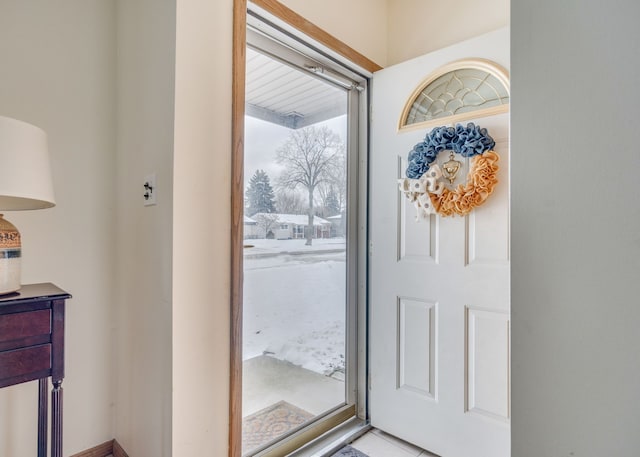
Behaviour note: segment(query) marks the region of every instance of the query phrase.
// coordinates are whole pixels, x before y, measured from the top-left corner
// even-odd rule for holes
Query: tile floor
[[[436,455],[403,441],[377,429],[373,429],[361,437],[350,444],[354,448],[364,453],[369,457],[437,457]]]

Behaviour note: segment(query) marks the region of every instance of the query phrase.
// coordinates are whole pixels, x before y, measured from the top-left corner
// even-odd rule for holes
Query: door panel
[[[495,150],[500,156],[499,182],[493,195],[467,217],[442,217],[435,215],[416,223],[414,206],[397,190],[396,179],[404,177],[408,152],[429,133],[427,129],[397,133],[397,123],[404,104],[412,92],[430,72],[451,61],[473,57],[486,58],[508,68],[508,30],[504,29],[381,71],[373,77],[372,145],[370,187],[370,376],[371,421],[374,426],[445,457],[507,457],[509,453],[509,233],[508,113],[474,120],[479,126],[487,128],[496,142]],[[438,162],[449,159],[440,154]],[[461,172],[466,175],[469,161]]]
[[[435,215],[418,225],[415,220],[415,209],[412,203],[398,191],[398,207],[400,208],[398,234],[398,255],[397,257],[399,261],[419,262],[433,263],[437,262],[437,220]],[[402,170],[406,169],[406,161],[402,161],[403,166]]]
[[[466,330],[467,350],[465,358],[467,406],[466,411],[507,422],[509,417],[509,317],[507,312],[468,307],[466,315]]]
[[[398,388],[408,390],[428,397],[435,398],[435,352],[436,304],[425,301],[405,298],[398,298],[398,310],[399,322],[397,339],[399,348],[398,361]]]

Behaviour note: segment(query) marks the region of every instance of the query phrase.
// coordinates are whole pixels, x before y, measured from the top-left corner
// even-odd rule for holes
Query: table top
[[[31,301],[46,299],[64,299],[71,298],[71,295],[51,283],[40,283],[34,284],[22,285],[20,290],[16,292],[4,295],[0,295],[0,306],[21,303]]]

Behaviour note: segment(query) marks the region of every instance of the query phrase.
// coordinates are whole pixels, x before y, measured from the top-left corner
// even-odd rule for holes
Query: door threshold
[[[335,427],[299,449],[289,454],[288,457],[324,457],[329,456],[336,452],[341,448],[368,432],[372,428],[368,421],[353,416],[352,418]]]

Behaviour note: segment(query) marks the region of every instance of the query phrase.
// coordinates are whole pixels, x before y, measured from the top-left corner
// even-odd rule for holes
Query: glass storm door
[[[356,393],[355,328],[357,271],[356,190],[358,140],[357,136],[360,86],[341,75],[332,73],[319,62],[249,27],[246,57],[246,96],[244,182],[243,386],[242,394],[243,434],[242,455],[254,455],[309,426],[346,410],[355,415]]]

